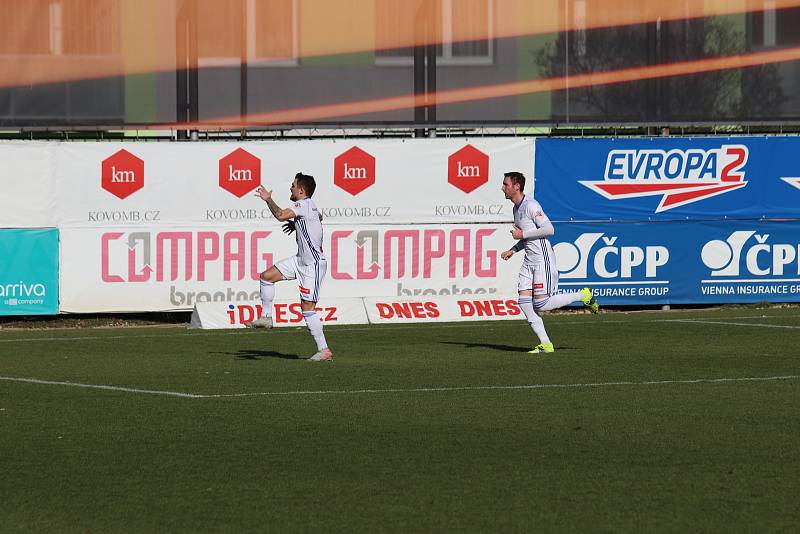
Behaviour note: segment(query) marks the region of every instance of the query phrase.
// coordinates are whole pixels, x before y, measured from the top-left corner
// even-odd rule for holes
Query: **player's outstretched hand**
[[[288,235],[291,235],[294,231],[295,233],[295,221],[293,220],[288,220],[283,226],[283,232]]]
[[[259,186],[256,190],[255,196],[259,196],[262,200],[266,201],[270,199],[272,194],[272,190],[266,190],[263,186]]]
[[[501,257],[503,260],[507,260],[511,258],[513,256],[514,252],[515,251],[509,250],[508,250],[501,253]]]

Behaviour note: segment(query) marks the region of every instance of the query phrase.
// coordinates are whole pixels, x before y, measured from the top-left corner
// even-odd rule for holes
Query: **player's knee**
[[[305,300],[300,300],[300,304],[302,312],[307,312],[314,311],[316,307],[316,302],[309,301]]]
[[[545,312],[549,310],[548,303],[549,305],[549,295],[545,296],[538,295],[534,297],[533,304],[534,309],[537,313],[541,313]]]
[[[269,269],[261,273],[260,278],[262,280],[265,282],[274,283],[278,282],[284,279],[283,275],[278,269],[273,266]]]

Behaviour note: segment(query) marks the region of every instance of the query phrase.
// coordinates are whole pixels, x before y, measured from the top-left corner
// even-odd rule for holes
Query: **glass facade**
[[[800,119],[800,0],[663,1],[643,0],[321,0],[0,0],[0,127],[94,128],[155,127],[226,128],[359,125],[370,126],[430,123],[446,125],[568,124],[789,123]]]

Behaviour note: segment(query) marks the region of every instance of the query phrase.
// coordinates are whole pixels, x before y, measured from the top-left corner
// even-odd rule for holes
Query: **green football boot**
[[[554,353],[554,345],[551,343],[541,343],[535,347],[530,351],[528,351],[529,354],[552,353]]]
[[[587,307],[588,307],[591,313],[595,314],[599,313],[600,306],[596,299],[594,298],[592,290],[587,287],[585,287],[579,291],[582,295],[582,303]]]

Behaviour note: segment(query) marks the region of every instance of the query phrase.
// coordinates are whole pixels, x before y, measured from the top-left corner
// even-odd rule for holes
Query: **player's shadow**
[[[500,351],[511,352],[524,352],[531,349],[527,346],[523,347],[489,343],[480,343],[458,342],[442,341],[441,344],[458,345],[467,348],[486,348]]]
[[[500,351],[511,352],[521,352],[525,353],[532,349],[532,345],[527,345],[522,347],[499,344],[485,343],[454,342],[442,341],[441,344],[458,345],[468,348],[486,348]],[[570,350],[572,347],[563,346],[559,346],[558,351]]]
[[[235,355],[237,360],[248,360],[252,361],[259,360],[266,358],[274,358],[292,360],[296,360],[300,359],[300,356],[296,354],[290,354],[269,350],[242,349],[235,352],[219,353],[222,354],[230,354]]]

